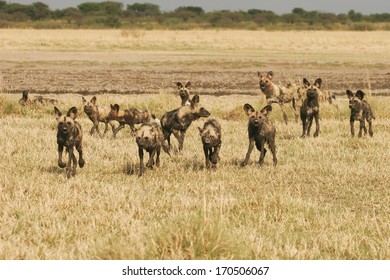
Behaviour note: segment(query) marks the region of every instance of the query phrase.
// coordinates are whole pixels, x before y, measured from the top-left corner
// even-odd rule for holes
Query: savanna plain
[[[0,38],[0,259],[390,259],[390,174],[389,170],[390,116],[390,39],[389,32],[294,31],[280,32],[225,30],[164,31],[128,30],[22,30],[0,29]],[[190,95],[199,94],[201,103],[222,125],[221,161],[214,170],[206,170],[198,127],[203,125],[204,119],[195,121],[187,132],[183,151],[179,153],[174,138],[172,156],[162,153],[160,166],[138,177],[138,158],[137,147],[128,127],[120,131],[114,140],[110,131],[102,138],[88,133],[92,124],[83,111],[82,96],[89,100],[96,95],[98,105],[118,104],[123,108],[134,107],[148,109],[160,118],[163,113],[181,106],[175,82],[191,81]],[[249,166],[241,167],[248,146],[247,121],[243,106],[246,102],[260,110],[266,103],[259,90],[257,72],[275,72],[274,83],[301,82],[304,77],[312,82],[318,77],[322,78],[324,88],[336,94],[335,104],[320,103],[320,136],[301,139],[301,123],[295,121],[291,110],[287,109],[290,122],[286,125],[282,120],[280,108],[275,104],[270,116],[277,129],[276,138],[278,165],[274,168],[271,155],[267,153],[263,167],[258,165],[259,152],[254,149]],[[80,112],[78,119],[84,131],[83,141],[86,165],[68,180],[64,170],[57,167],[56,122],[53,105],[20,106],[18,102],[23,89],[30,89],[30,96],[41,95],[57,98],[62,112],[75,105]],[[344,91],[349,88],[354,91],[363,89],[376,117],[373,123],[374,137],[352,138],[350,134],[348,101]]]

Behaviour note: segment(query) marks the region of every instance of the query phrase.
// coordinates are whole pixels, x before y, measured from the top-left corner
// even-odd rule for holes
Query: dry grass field
[[[0,259],[390,259],[390,173],[388,169],[390,154],[390,99],[384,95],[390,95],[390,37],[388,32],[278,32],[218,30],[208,31],[76,30],[0,30],[0,212]],[[221,161],[216,170],[205,170],[202,146],[197,126],[202,126],[204,120],[195,121],[188,130],[183,152],[178,153],[176,139],[171,157],[163,152],[161,167],[146,171],[145,176],[139,177],[137,147],[128,127],[119,132],[115,140],[110,130],[103,139],[88,134],[92,124],[82,111],[82,94],[89,100],[95,94],[100,105],[117,103],[124,107],[147,108],[158,116],[180,105],[180,98],[176,94],[175,82],[192,81],[191,94],[200,94],[201,102],[222,125]],[[285,126],[278,107],[274,106],[270,118],[275,122],[278,165],[273,168],[271,155],[267,153],[264,166],[258,166],[258,150],[253,151],[249,166],[240,167],[247,149],[247,118],[242,107],[247,102],[260,109],[266,101],[260,95],[256,73],[274,70],[277,81],[323,78],[325,88],[337,93],[337,107],[321,103],[321,132],[318,138],[300,139],[301,124],[293,122],[293,112],[288,111],[291,122]],[[76,105],[81,113],[78,118],[84,131],[85,168],[77,170],[76,177],[67,180],[64,169],[57,168],[56,123],[53,106],[21,107],[18,103],[22,90],[27,88],[33,95],[38,93],[57,98],[62,111]],[[348,103],[344,93],[347,88],[364,90],[375,114],[374,137],[350,138]]]

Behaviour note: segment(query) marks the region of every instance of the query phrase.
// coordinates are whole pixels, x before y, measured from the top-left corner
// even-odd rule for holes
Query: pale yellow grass
[[[162,167],[149,171],[141,178],[131,172],[138,172],[137,147],[127,128],[118,133],[118,139],[112,139],[111,132],[103,139],[86,134],[84,140],[86,167],[77,170],[77,177],[67,180],[64,171],[57,167],[56,124],[52,107],[21,108],[17,102],[21,95],[3,94],[0,98],[0,146],[3,151],[0,166],[0,259],[302,259],[390,259],[390,203],[388,163],[390,135],[390,102],[388,98],[374,97],[369,98],[377,118],[374,122],[374,138],[351,139],[349,129],[349,112],[345,98],[338,101],[340,110],[327,104],[321,107],[321,133],[319,138],[300,139],[301,129],[300,124],[283,125],[280,109],[275,105],[271,116],[277,127],[277,149],[279,164],[275,169],[268,153],[263,168],[256,164],[259,154],[254,150],[249,167],[239,167],[247,148],[246,118],[241,106],[247,102],[258,108],[264,105],[264,100],[255,96],[201,96],[201,101],[222,124],[222,141],[221,160],[216,171],[205,171],[202,148],[197,129],[204,121],[196,121],[188,131],[182,154],[162,155]],[[279,69],[293,65],[317,70],[328,66],[340,70],[343,66],[383,68],[390,66],[388,53],[390,36],[388,32],[281,32],[218,30],[199,31],[81,30],[10,30],[0,29],[0,69],[37,69],[51,67],[65,67],[64,71],[92,65],[106,69],[114,67],[147,71],[169,67],[187,72],[196,69],[253,69],[282,65]],[[134,106],[148,109],[160,116],[166,111],[177,107],[179,100],[168,88],[161,88],[155,94],[146,96],[98,95],[98,104],[118,103],[124,107]],[[63,94],[57,96],[61,110],[77,105],[81,112],[81,95]],[[82,112],[79,119],[85,132],[90,131],[91,123]]]
[[[246,101],[257,107],[262,105],[257,97],[245,96],[214,97],[207,96],[200,99],[222,124],[222,141],[221,160],[216,171],[205,171],[201,142],[196,127],[204,121],[196,121],[188,131],[182,154],[162,155],[162,167],[149,171],[142,177],[126,172],[138,171],[137,148],[128,128],[120,132],[117,139],[112,139],[111,132],[103,139],[86,134],[84,140],[86,167],[78,170],[76,177],[67,180],[64,171],[57,167],[55,118],[51,108],[40,107],[18,111],[16,103],[7,96],[2,96],[2,108],[15,106],[0,119],[0,143],[3,153],[0,163],[0,259],[7,259],[260,259],[390,259],[390,211],[389,174],[386,162],[389,158],[390,122],[380,113],[374,124],[375,138],[351,139],[349,132],[347,103],[340,104],[340,112],[330,105],[323,105],[324,114],[319,138],[300,139],[301,128],[299,124],[283,125],[277,106],[272,114],[277,128],[277,146],[279,165],[274,169],[270,155],[266,155],[265,166],[259,167],[256,162],[260,153],[254,151],[249,166],[242,169],[239,165],[245,155],[247,147],[246,117],[241,107]],[[159,94],[145,99],[129,96],[99,96],[102,103],[120,102],[159,111],[154,102],[163,99],[164,109],[175,108],[178,99],[173,95]],[[81,106],[81,96],[65,96],[61,99],[61,110],[76,105]],[[91,122],[82,113],[79,119],[85,132],[91,128]],[[372,104],[390,107],[389,99],[372,100]]]
[[[261,63],[280,61],[287,63],[321,63],[361,65],[369,65],[373,64],[388,65],[390,60],[387,54],[390,44],[390,33],[385,31],[365,32],[330,31],[279,31],[275,32],[239,30],[198,30],[184,31],[156,30],[150,31],[138,30],[38,30],[0,29],[0,47],[2,51],[0,58],[5,61],[43,61],[58,60],[62,61],[82,59],[88,61],[97,61],[105,63],[119,63],[128,62],[145,63],[156,60],[164,64],[175,58],[175,63],[190,63],[194,61],[233,61],[237,63],[249,60]],[[38,56],[45,51],[45,57]]]

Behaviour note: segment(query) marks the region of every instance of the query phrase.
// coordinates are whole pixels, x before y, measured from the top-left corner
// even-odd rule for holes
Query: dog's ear
[[[303,79],[303,83],[305,87],[309,87],[310,86],[310,82],[305,78]]]
[[[365,95],[365,94],[362,90],[358,90],[356,93],[356,95],[360,100],[364,100],[363,99]]]
[[[198,103],[199,103],[200,99],[199,95],[194,95],[191,101],[191,106],[193,106]]]
[[[91,100],[91,103],[94,105],[96,105],[96,100],[97,100],[96,96],[93,96]]]
[[[176,84],[179,90],[180,89],[183,87],[183,86],[181,82],[177,82]]]
[[[262,76],[263,75],[259,72],[261,71],[257,71],[258,77],[261,78]]]
[[[269,71],[267,74],[267,77],[272,80],[274,75],[273,71]]]
[[[114,105],[114,110],[118,111],[119,113],[120,106],[117,104]]]
[[[27,100],[28,98],[29,91],[27,90],[23,90],[22,97],[24,100]]]
[[[266,116],[270,115],[269,114],[272,110],[272,106],[270,105],[266,105],[262,110],[261,108],[261,113],[262,113]]]
[[[54,107],[55,114],[58,116],[56,117],[58,117],[62,116],[62,114],[60,110],[56,107]]]
[[[191,82],[189,81],[188,81],[185,86],[185,88],[187,88],[191,86]]]
[[[82,98],[83,103],[86,103],[87,101],[84,97],[83,95]]]
[[[244,110],[248,116],[252,113],[256,111],[255,110],[250,104],[246,103],[243,107]]]
[[[72,107],[68,110],[67,115],[67,117],[71,117],[73,120],[76,119],[77,115],[78,115],[78,111],[76,107]]]
[[[110,104],[110,106],[111,110],[115,110],[115,109],[114,105]]]
[[[346,92],[346,93],[348,97],[348,98],[352,98],[354,95],[354,94],[351,90],[347,89]]]
[[[315,86],[319,89],[320,88],[322,83],[322,79],[321,78],[317,78],[314,83]]]

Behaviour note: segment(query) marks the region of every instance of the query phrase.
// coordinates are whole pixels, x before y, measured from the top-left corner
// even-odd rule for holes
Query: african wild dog
[[[35,104],[49,104],[56,105],[58,104],[58,100],[50,98],[46,98],[42,96],[35,96],[31,98],[29,96],[29,92],[28,90],[24,90],[22,93],[22,97],[19,101],[19,104],[23,106]]]
[[[110,112],[109,108],[98,106],[97,107],[96,102],[97,98],[95,96],[89,101],[87,101],[83,96],[82,99],[84,108],[84,112],[86,113],[88,117],[93,123],[93,125],[90,131],[91,136],[96,130],[100,137],[103,137],[108,130],[108,122],[111,126],[114,134],[115,128],[115,126],[112,120],[108,120],[108,117]],[[100,133],[99,128],[99,122],[103,122],[105,125],[105,129],[103,135]]]
[[[211,114],[199,103],[200,98],[196,94],[190,101],[190,106],[184,106],[166,113],[162,116],[161,120],[162,130],[164,135],[164,139],[168,141],[169,148],[171,148],[170,141],[170,137],[172,133],[173,133],[179,144],[179,151],[183,150],[183,145],[186,131],[193,121],[198,119],[201,117],[207,117]]]
[[[273,163],[275,167],[277,165],[276,148],[275,140],[276,132],[275,127],[271,121],[268,117],[269,113],[273,110],[271,105],[266,105],[261,111],[257,111],[249,104],[244,104],[244,110],[249,118],[248,125],[248,132],[249,144],[247,153],[245,159],[241,165],[246,166],[250,158],[250,156],[255,144],[256,144],[256,148],[260,151],[259,165],[263,165],[266,152],[265,143],[267,143],[272,152],[273,158]]]
[[[337,111],[339,109],[338,105],[336,102],[336,96],[329,91],[328,90],[318,89],[318,96],[319,102],[323,102],[328,103],[336,107]],[[302,106],[303,102],[306,97],[307,87],[307,85],[300,85],[298,89],[298,93],[296,97],[295,98],[294,103],[297,111],[300,111],[300,107]]]
[[[302,122],[302,138],[306,136],[310,136],[310,131],[312,123],[314,117],[316,124],[316,130],[313,136],[316,137],[319,135],[320,126],[319,123],[319,95],[318,93],[321,86],[322,81],[320,78],[316,79],[313,85],[310,84],[308,80],[304,77],[303,82],[306,88],[306,97],[300,109],[300,115]]]
[[[369,126],[369,134],[372,138],[373,134],[372,125],[372,119],[375,119],[371,107],[366,100],[363,100],[365,94],[363,91],[359,90],[354,94],[351,90],[347,89],[346,93],[349,99],[349,107],[351,111],[350,121],[351,131],[352,138],[355,134],[354,123],[355,120],[360,122],[360,126],[359,130],[358,137],[362,137],[362,132],[364,129],[364,134],[367,135],[367,130],[365,125],[365,121],[367,121]]]
[[[115,120],[119,122],[120,124],[114,131],[113,129],[114,137],[115,137],[118,132],[123,128],[124,128],[126,124],[130,126],[132,133],[133,134],[134,134],[136,129],[135,129],[134,125],[137,124],[149,123],[151,120],[155,118],[155,116],[151,114],[148,110],[143,110],[143,111],[135,108],[131,108],[126,110],[121,110],[119,105],[118,104],[112,105],[111,103],[111,110],[108,117],[108,120]]]
[[[290,104],[295,116],[295,120],[298,121],[298,114],[295,108],[294,102],[297,95],[299,87],[297,85],[290,83],[286,86],[279,86],[274,84],[272,80],[274,75],[273,71],[269,71],[268,73],[264,75],[258,72],[260,91],[265,95],[268,105],[273,103],[277,103],[280,105],[285,123],[288,124],[288,118],[286,113],[284,109],[284,103],[290,103]]]
[[[205,158],[205,163],[207,169],[211,167],[210,161],[213,165],[214,168],[216,165],[219,160],[219,151],[221,147],[221,127],[219,123],[214,119],[210,119],[204,123],[204,128],[198,127],[202,141]]]
[[[189,106],[191,105],[190,101],[190,97],[188,88],[190,87],[191,83],[189,82],[188,81],[184,87],[182,84],[183,83],[177,82],[177,86],[179,91],[178,93],[181,99],[181,106]]]
[[[151,123],[144,124],[135,132],[136,136],[136,142],[138,146],[138,150],[140,161],[140,167],[139,176],[142,176],[144,172],[144,165],[143,161],[144,151],[145,149],[149,154],[149,160],[146,166],[152,169],[154,164],[158,167],[160,166],[160,157],[161,147],[169,155],[169,149],[165,143],[164,138],[161,127],[158,123],[154,122],[149,122]],[[156,153],[156,162],[154,162],[154,157]]]
[[[66,173],[67,177],[75,176],[76,172],[77,161],[76,157],[74,153],[74,146],[79,154],[79,159],[78,163],[80,168],[84,167],[85,162],[83,158],[83,153],[82,142],[83,134],[81,126],[75,119],[78,112],[76,107],[70,108],[67,114],[63,115],[60,110],[56,107],[54,107],[55,112],[57,115],[57,133],[58,155],[58,165],[61,169],[66,167]],[[68,161],[66,165],[62,160],[62,157],[64,146],[68,155]]]

